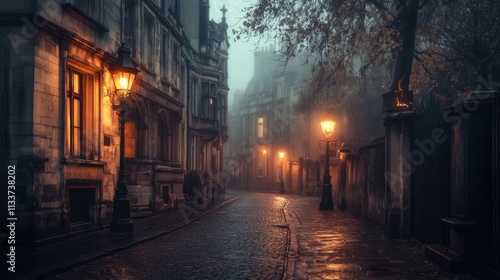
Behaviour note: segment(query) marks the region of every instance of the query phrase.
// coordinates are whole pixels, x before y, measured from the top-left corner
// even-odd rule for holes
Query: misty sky
[[[210,18],[216,22],[220,22],[222,17],[222,13],[220,10],[224,4],[227,10],[226,16],[228,25],[228,34],[230,43],[228,68],[229,72],[228,82],[230,90],[229,95],[229,104],[232,104],[232,96],[235,90],[240,89],[244,90],[253,75],[253,56],[257,40],[255,39],[250,40],[244,39],[234,42],[235,36],[233,36],[232,31],[242,25],[244,13],[241,12],[242,9],[252,3],[256,2],[256,0],[210,0]],[[267,45],[267,43],[263,43],[262,45]]]

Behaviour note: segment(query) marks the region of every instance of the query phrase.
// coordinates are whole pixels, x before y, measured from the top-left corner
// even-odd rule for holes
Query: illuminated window
[[[99,160],[99,154],[96,150],[103,142],[102,134],[97,133],[100,126],[100,118],[101,114],[100,107],[96,105],[101,101],[100,96],[95,77],[100,74],[86,68],[81,68],[81,65],[75,64],[72,59],[68,59],[66,71],[64,77],[64,126],[64,158],[78,158],[90,160]]]
[[[257,120],[257,137],[259,138],[263,138],[264,136],[264,119],[263,117],[259,117]]]
[[[82,113],[83,109],[84,85],[84,79],[85,75],[71,69],[68,69],[67,97],[66,98],[66,142],[68,151],[71,156],[82,156],[82,136],[83,118]]]

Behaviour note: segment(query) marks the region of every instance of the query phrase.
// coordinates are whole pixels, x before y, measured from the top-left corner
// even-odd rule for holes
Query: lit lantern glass
[[[136,76],[139,71],[135,67],[130,58],[131,50],[123,44],[121,45],[117,52],[118,56],[116,60],[116,64],[109,68],[110,69],[115,87],[116,93],[120,99],[124,99],[129,95]]]
[[[332,121],[322,121],[321,123],[321,127],[323,132],[325,136],[325,138],[331,138],[332,135],[335,129],[336,123]]]

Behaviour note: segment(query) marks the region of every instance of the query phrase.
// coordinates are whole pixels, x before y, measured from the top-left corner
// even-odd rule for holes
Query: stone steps
[[[459,255],[455,252],[450,249],[443,246],[435,245],[426,245],[424,252],[426,258],[444,269],[449,272],[463,272],[467,270],[467,266],[464,259]]]

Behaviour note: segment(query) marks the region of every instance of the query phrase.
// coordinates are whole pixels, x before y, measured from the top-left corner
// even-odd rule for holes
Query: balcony
[[[212,132],[219,132],[219,121],[214,119],[210,119],[201,117],[197,117],[193,116],[192,119],[191,128],[199,130],[207,131]]]

